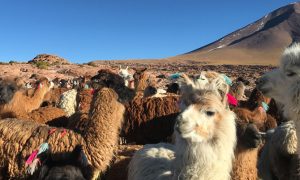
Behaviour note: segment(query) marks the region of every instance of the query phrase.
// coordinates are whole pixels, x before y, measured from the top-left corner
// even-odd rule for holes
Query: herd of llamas
[[[196,75],[189,75],[185,73],[177,73],[167,77],[170,83],[162,88],[157,85],[158,79],[147,71],[147,68],[135,68],[131,70],[120,67],[117,73],[107,69],[101,69],[94,77],[79,77],[72,80],[56,79],[51,80],[33,73],[29,81],[20,77],[13,79],[0,79],[0,179],[67,179],[148,180],[248,180],[275,180],[300,179],[300,144],[297,136],[300,132],[300,44],[293,44],[284,51],[279,68],[265,74],[256,81],[256,86],[247,98],[245,91],[250,82],[241,77],[233,80],[223,74],[212,71],[203,71]]]

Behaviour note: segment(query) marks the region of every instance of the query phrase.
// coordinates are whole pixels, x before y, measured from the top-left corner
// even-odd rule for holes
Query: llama
[[[60,159],[58,160],[54,158],[55,154],[53,154],[50,152],[45,152],[40,155],[43,162],[41,166],[39,171],[35,173],[31,179],[35,180],[47,180],[58,179],[85,180],[86,178],[84,172],[84,171],[86,167],[85,162],[82,161],[82,155],[83,151],[81,146],[76,146],[72,152],[68,156],[66,152],[65,154],[66,158]]]
[[[246,87],[243,82],[239,81],[235,83],[234,82],[230,89],[230,92],[229,93],[235,97],[238,101],[239,101],[243,100],[241,101],[247,100],[247,97],[245,95],[245,91]]]
[[[43,99],[46,93],[53,87],[53,83],[51,82],[46,78],[42,78],[39,82],[39,83],[32,97],[29,97],[25,95],[22,91],[16,91],[12,98],[8,103],[0,105],[0,114],[1,118],[11,117],[14,113],[22,114],[26,114],[40,107],[43,101]]]
[[[108,87],[114,89],[120,99],[119,100],[120,102],[125,103],[131,100],[135,97],[135,91],[125,86],[125,83],[123,78],[110,70],[106,69],[103,69],[99,70],[97,75],[96,75],[91,78],[92,82],[92,88],[95,89],[100,89],[104,87]]]
[[[122,135],[126,139],[127,143],[131,142],[135,142],[136,144],[157,143],[163,141],[167,141],[168,137],[172,135],[175,122],[177,116],[180,110],[178,105],[179,103],[179,96],[175,95],[173,96],[168,96],[162,97],[136,98],[125,105],[126,109],[124,117],[123,133]]]
[[[265,74],[257,81],[257,85],[258,89],[262,91],[265,95],[271,97],[277,102],[283,104],[283,114],[284,118],[292,120],[295,122],[296,132],[297,136],[300,137],[300,81],[299,77],[300,73],[299,71],[300,63],[300,43],[296,43],[284,50],[281,61],[279,68]],[[300,155],[300,141],[299,143],[300,138],[298,138],[297,149],[297,153],[299,157]],[[300,169],[300,156],[299,159],[298,164],[296,169]],[[300,176],[300,173],[295,172],[295,176]]]
[[[147,68],[138,68],[140,69],[135,69],[134,68],[135,72],[133,75],[134,80],[135,90],[137,94],[141,94],[142,95],[146,88],[149,86],[155,87],[156,83],[154,77],[152,77],[147,71],[146,72]]]
[[[290,172],[292,169],[292,165],[293,161],[297,161],[295,154],[297,150],[297,139],[295,127],[293,120],[284,122],[276,128],[271,130],[267,132],[266,137],[266,142],[261,151],[262,151],[260,155],[258,163],[259,177],[265,180],[269,180],[276,179],[281,180],[290,179]]]
[[[249,111],[248,109],[240,108],[236,108],[233,110],[236,114],[237,118],[236,122],[237,126],[237,145],[235,151],[235,160],[233,164],[233,167],[231,175],[233,180],[240,180],[244,179],[251,180],[258,180],[257,164],[258,154],[260,149],[259,146],[262,142],[262,138],[261,135],[260,130],[266,130],[270,128],[268,123],[266,123],[267,118],[267,114],[262,107],[259,107],[253,111]]]
[[[102,88],[99,92],[95,93],[90,112],[89,123],[84,132],[79,134],[71,130],[57,129],[53,132],[51,127],[33,122],[27,121],[22,121],[15,119],[6,119],[0,121],[0,143],[3,148],[0,149],[0,172],[4,172],[10,178],[16,179],[23,178],[25,176],[25,161],[28,157],[30,153],[37,149],[40,145],[46,141],[51,148],[52,152],[56,154],[59,153],[72,151],[76,145],[82,145],[90,168],[89,169],[90,179],[94,179],[97,178],[100,172],[104,172],[112,159],[114,151],[119,139],[119,132],[122,122],[124,110],[124,106],[117,101],[118,97],[116,93],[112,89],[106,88]]]
[[[219,91],[220,87],[216,88],[196,89],[188,83],[187,86],[183,89],[183,93],[186,93],[191,96],[182,96],[190,99],[185,101],[185,108],[177,118],[175,126],[176,141],[175,145],[161,143],[153,145],[145,145],[144,148],[136,152],[129,165],[128,175],[128,179],[134,180],[143,179],[187,179],[191,180],[202,179],[218,180],[222,179],[229,180],[232,166],[232,161],[234,157],[234,151],[236,139],[235,114],[227,108],[226,96],[226,92]],[[213,83],[218,85],[218,83]]]
[[[77,91],[76,89],[72,89],[72,90],[67,91],[62,94],[60,98],[60,101],[58,106],[63,109],[66,113],[67,117],[69,117],[73,114],[75,113],[77,105],[76,96],[77,98]]]
[[[120,65],[118,74],[123,78],[125,82],[125,86],[132,88],[133,80],[134,82],[133,75],[131,75],[128,71],[128,66],[124,69],[122,69],[121,65]]]

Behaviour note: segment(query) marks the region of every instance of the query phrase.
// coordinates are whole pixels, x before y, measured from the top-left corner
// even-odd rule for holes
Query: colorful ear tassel
[[[238,102],[236,98],[230,94],[228,92],[227,97],[228,103],[231,105],[237,106]]]
[[[232,82],[230,78],[224,74],[221,75],[223,76],[226,83],[230,86],[232,86]]]
[[[262,106],[265,111],[267,112],[269,109],[269,107],[267,103],[263,102],[262,101]]]
[[[182,73],[176,73],[174,74],[173,74],[169,76],[171,80],[172,79],[176,79],[180,78],[181,74]]]
[[[44,143],[40,145],[37,155],[38,155],[48,150],[49,148],[49,147],[48,143]]]
[[[26,165],[30,165],[36,157],[38,152],[38,150],[34,150],[36,151],[33,151],[31,155],[29,157],[26,162]]]

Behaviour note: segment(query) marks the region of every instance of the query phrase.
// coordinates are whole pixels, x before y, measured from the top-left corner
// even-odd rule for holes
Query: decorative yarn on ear
[[[181,74],[182,73],[174,73],[176,74],[172,74],[168,77],[170,77],[170,79],[176,79],[180,78]]]
[[[230,78],[224,74],[222,74],[223,77],[227,85],[228,84],[230,86],[232,86],[232,82]]]
[[[38,169],[38,165],[40,165],[41,164],[39,158],[35,158],[37,159],[33,159],[35,160],[30,164],[26,170],[27,173],[31,175],[33,175],[36,170]]]
[[[29,157],[26,162],[26,165],[30,165],[36,157],[38,152],[38,150],[34,150],[36,151],[33,151],[31,155]]]
[[[237,106],[238,102],[236,98],[230,94],[228,92],[227,94],[227,100],[230,105]]]
[[[37,155],[38,155],[48,150],[49,148],[49,144],[48,143],[44,143],[40,145]]]
[[[269,109],[269,107],[267,103],[263,102],[262,101],[262,106],[265,111],[267,112]]]

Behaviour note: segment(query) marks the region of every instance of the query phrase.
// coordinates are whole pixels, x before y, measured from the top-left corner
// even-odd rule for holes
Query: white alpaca
[[[77,105],[76,96],[77,98],[77,91],[76,89],[72,89],[65,92],[61,95],[59,104],[58,106],[66,112],[67,117],[69,117],[75,113]]]
[[[226,92],[223,93],[223,84],[215,82],[211,86],[207,86],[206,89],[197,89],[189,84],[183,89],[183,93],[187,93],[189,96],[182,96],[190,99],[185,101],[185,108],[178,117],[175,127],[176,140],[175,145],[162,143],[154,145],[147,145],[134,155],[129,165],[128,179],[133,180],[168,180],[172,179],[175,180],[197,180],[201,179],[206,180],[229,180],[232,167],[232,163],[234,156],[234,151],[236,139],[235,114],[227,108],[226,97]]]
[[[125,86],[129,87],[127,86],[129,86],[129,82],[134,80],[133,77],[133,75],[129,73],[128,69],[128,65],[125,69],[122,69],[121,65],[119,68],[119,72],[118,72],[120,76],[124,79],[125,83]]]
[[[290,119],[294,121],[296,129],[297,136],[300,137],[300,44],[294,44],[289,47],[284,51],[279,68],[272,71],[264,75],[258,80],[257,85],[258,89],[264,93],[265,95],[270,97],[274,99],[284,106],[283,109],[283,114],[286,119]],[[297,142],[297,150],[299,156],[300,154],[300,146],[299,148],[300,143],[298,138]]]

